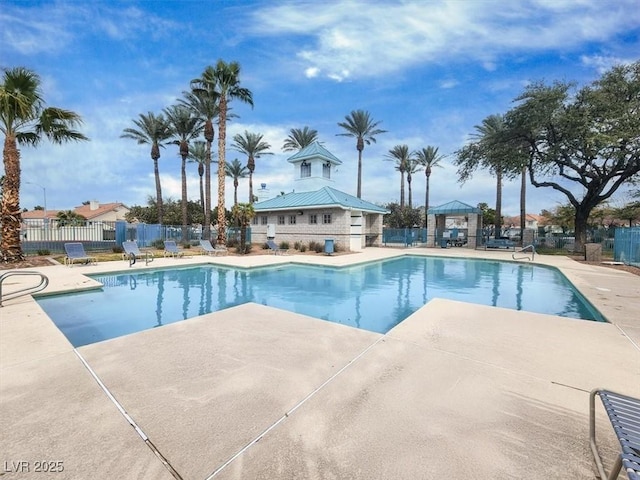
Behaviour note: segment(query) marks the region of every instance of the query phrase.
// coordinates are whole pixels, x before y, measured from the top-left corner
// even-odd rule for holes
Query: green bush
[[[157,239],[152,242],[151,246],[159,250],[164,250],[164,241],[161,239]]]
[[[307,248],[305,244],[300,244],[299,251],[303,253],[307,250]]]
[[[290,248],[289,244],[290,243],[286,241],[282,241],[279,245],[280,250],[281,249],[288,250]]]
[[[180,245],[184,248],[182,249],[189,249],[191,248],[191,244],[188,242],[184,242]]]
[[[48,256],[50,255],[50,251],[47,249],[41,249],[36,251],[37,255],[42,256]]]
[[[123,248],[120,246],[114,246],[112,249],[113,253],[119,254],[123,253]]]
[[[300,241],[296,241],[295,243],[294,241],[294,249],[299,251],[301,249],[301,245],[302,245]]]
[[[319,245],[319,243],[315,241],[311,241],[310,243],[309,241],[309,245],[308,247],[310,251],[318,251],[317,249]]]
[[[324,252],[324,245],[318,242],[316,242],[314,249],[316,253],[320,253]]]

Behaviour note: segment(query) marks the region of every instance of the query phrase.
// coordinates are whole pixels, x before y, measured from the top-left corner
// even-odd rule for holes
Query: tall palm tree
[[[362,153],[365,143],[369,145],[376,142],[375,136],[387,132],[376,127],[382,122],[376,122],[372,120],[368,111],[360,110],[355,110],[345,117],[345,122],[340,122],[337,124],[347,132],[338,134],[338,136],[346,136],[355,137],[357,141],[356,147],[358,151],[358,166],[357,189],[357,197],[361,198],[362,161]]]
[[[171,142],[171,143],[179,146],[179,154],[182,160],[181,164],[182,196],[181,202],[182,228],[182,240],[187,241],[187,225],[188,221],[187,198],[186,161],[189,154],[189,142],[195,140],[200,134],[204,128],[203,122],[200,117],[196,116],[192,110],[182,105],[175,105],[165,109],[165,114],[171,127],[172,138],[176,139]]]
[[[240,86],[240,65],[236,62],[227,63],[222,60],[218,60],[215,67],[211,73],[212,79],[215,79],[216,90],[219,95],[219,110],[218,163],[218,233],[217,242],[221,244],[226,244],[225,188],[226,165],[225,161],[226,151],[226,126],[230,101],[235,99],[253,106],[253,100],[251,91],[246,88]]]
[[[405,181],[405,174],[410,168],[411,156],[409,148],[406,144],[394,146],[386,155],[387,159],[395,161],[395,169],[400,172],[401,176],[400,197],[400,206],[402,209],[405,205],[405,191],[404,187]]]
[[[5,136],[3,150],[4,174],[2,182],[2,198],[0,204],[0,254],[4,262],[16,262],[23,259],[20,237],[21,211],[19,204],[20,192],[20,152],[17,144],[37,146],[45,137],[57,145],[72,141],[89,140],[86,136],[74,129],[82,123],[81,117],[74,112],[56,107],[45,107],[45,102],[42,96],[40,77],[34,72],[23,67],[4,69],[0,87],[0,130]]]
[[[414,157],[412,152],[410,155],[410,159],[408,164],[406,173],[407,173],[408,197],[408,204],[409,208],[412,208],[412,175],[417,172],[421,170],[421,166]]]
[[[160,156],[160,147],[164,148],[163,142],[170,138],[171,134],[169,123],[162,114],[156,115],[149,111],[146,115],[140,113],[138,119],[134,119],[133,122],[137,128],[126,128],[120,137],[136,140],[138,144],[146,144],[151,145],[150,155],[154,163],[154,171],[156,190],[156,195],[158,222],[161,225],[163,221],[163,204],[158,162]]]
[[[241,153],[243,153],[248,156],[247,167],[249,174],[249,203],[253,204],[254,200],[253,191],[253,174],[255,170],[255,159],[259,158],[263,155],[271,155],[272,153],[266,151],[272,147],[268,143],[263,141],[263,134],[252,133],[245,130],[244,135],[236,134],[233,138],[234,142],[232,148]],[[237,199],[235,203],[237,204]]]
[[[418,151],[414,152],[414,156],[419,165],[420,165],[424,168],[426,180],[425,201],[425,229],[427,226],[427,214],[429,207],[429,198],[430,178],[433,167],[441,167],[440,163],[444,156],[438,154],[438,147],[434,147],[430,145]]]
[[[215,71],[212,66],[207,66],[200,77],[190,81],[191,92],[184,92],[185,99],[181,102],[190,106],[204,121],[204,135],[206,142],[206,154],[204,166],[205,187],[204,216],[204,220],[203,239],[210,239],[211,211],[211,148],[215,133],[213,125],[213,120],[219,116],[219,93],[216,89],[217,81],[215,75]]]
[[[317,140],[318,134],[317,130],[309,128],[308,126],[304,126],[302,129],[292,128],[289,134],[285,140],[282,149],[284,151],[299,151],[308,146]]]
[[[477,132],[473,137],[477,139],[480,143],[484,143],[486,151],[490,152],[495,149],[496,145],[501,142],[501,136],[505,129],[504,118],[502,115],[493,114],[483,119],[482,124],[474,126]],[[494,232],[494,236],[500,236],[501,232],[501,222],[502,218],[501,211],[501,207],[502,199],[504,159],[499,155],[491,156],[489,153],[489,158],[486,159],[489,167],[496,176],[496,202]]]
[[[198,164],[199,185],[200,193],[200,205],[203,211],[203,215],[205,212],[205,206],[204,183],[203,179],[205,171],[205,166],[207,154],[206,153],[206,143],[202,141],[195,141],[189,150],[188,159],[190,162]]]
[[[239,178],[246,178],[250,172],[238,159],[234,159],[231,163],[226,163],[226,176],[227,176],[233,179],[234,191],[234,206],[238,204],[237,191],[239,183]]]

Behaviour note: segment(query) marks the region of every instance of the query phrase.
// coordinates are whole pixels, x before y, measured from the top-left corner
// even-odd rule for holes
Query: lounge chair
[[[184,257],[184,252],[179,250],[175,241],[164,241],[164,255],[165,257],[170,256],[175,258],[176,257]]]
[[[274,254],[274,255],[283,254],[287,254],[289,250],[285,249],[279,248],[276,243],[272,240],[267,240],[267,244],[269,248]]]
[[[203,238],[200,242],[200,247],[202,250],[202,254],[213,255],[213,256],[222,255],[226,255],[228,252],[226,246],[216,244],[214,248],[209,240],[204,240]]]
[[[123,260],[129,260],[130,266],[136,263],[137,258],[144,258],[146,265],[153,260],[153,253],[149,251],[141,251],[135,241],[125,241],[122,243],[123,253]]]
[[[71,243],[65,243],[64,247],[66,254],[64,261],[66,265],[70,266],[77,262],[88,264],[97,264],[97,260],[96,257],[88,256],[85,251],[82,243],[78,242]]]

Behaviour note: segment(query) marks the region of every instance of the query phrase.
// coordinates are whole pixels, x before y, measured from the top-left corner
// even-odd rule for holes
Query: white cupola
[[[316,141],[290,157],[287,161],[293,164],[294,168],[294,190],[297,192],[306,192],[315,191],[327,186],[332,186],[334,182],[332,178],[337,166],[343,164],[340,160],[332,154]]]

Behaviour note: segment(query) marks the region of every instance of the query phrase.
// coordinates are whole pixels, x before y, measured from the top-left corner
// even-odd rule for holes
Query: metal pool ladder
[[[39,272],[31,271],[10,271],[0,275],[0,308],[2,305],[3,300],[27,295],[41,291],[48,286],[49,280],[47,276]],[[2,284],[5,279],[11,276],[19,276],[17,275],[34,276],[40,276],[40,283],[37,285],[28,287],[3,295],[2,292]]]
[[[512,258],[515,260],[524,260],[533,261],[535,256],[536,251],[535,250],[535,246],[532,244],[524,247],[517,251],[512,254]],[[519,253],[525,253],[525,254],[526,255],[517,257],[515,256]],[[530,256],[527,254],[528,253],[530,253]]]

